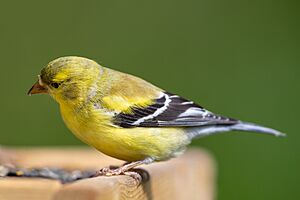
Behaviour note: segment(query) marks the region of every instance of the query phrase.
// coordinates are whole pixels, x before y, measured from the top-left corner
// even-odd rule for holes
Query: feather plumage
[[[275,135],[282,135],[279,131],[253,124],[244,122],[212,113],[195,103],[179,96],[166,92],[146,81],[131,75],[106,68],[89,59],[80,57],[71,56],[57,59],[51,62],[42,70],[39,81],[30,89],[29,94],[42,93],[47,93],[59,103],[62,116],[66,124],[78,138],[102,152],[113,157],[128,161],[135,161],[150,158],[155,161],[168,159],[181,153],[194,137],[202,136],[232,130],[253,131]]]

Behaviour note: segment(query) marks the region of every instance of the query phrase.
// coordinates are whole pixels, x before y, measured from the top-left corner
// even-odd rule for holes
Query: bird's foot
[[[130,163],[127,162],[120,166],[116,165],[110,165],[109,167],[105,167],[96,172],[95,176],[107,176],[120,175],[122,174],[118,172],[120,171],[116,171],[123,166],[125,166]]]
[[[136,171],[133,169],[129,170],[126,168],[122,167],[116,168],[107,167],[100,169],[102,170],[97,171],[94,177],[101,176],[106,176],[110,177],[111,176],[124,175],[132,177],[135,181],[138,186],[143,180],[143,178],[144,176],[139,173],[140,171],[141,170],[136,170]]]
[[[121,175],[121,171],[118,169],[121,167],[112,166],[108,166],[110,167],[105,167],[96,172],[95,177],[100,176],[108,176]]]
[[[93,177],[103,176],[112,177],[110,176],[124,175],[129,176],[134,179],[136,185],[140,185],[142,182],[146,182],[150,180],[150,176],[148,172],[145,170],[140,168],[136,168],[125,171],[124,172],[121,168],[123,167],[115,168],[111,169],[110,167],[106,167],[96,172],[96,173]]]
[[[139,184],[143,181],[148,181],[150,177],[147,171],[140,169],[134,168],[143,164],[148,164],[154,161],[153,160],[152,158],[146,158],[145,160],[126,163],[120,167],[112,166],[111,166],[108,168],[104,168],[99,171],[95,174],[95,177],[100,176],[107,176],[126,175],[131,177]]]
[[[125,171],[124,174],[125,175],[132,177],[135,181],[136,185],[140,185],[142,183],[143,179],[142,175],[139,173],[135,171]]]

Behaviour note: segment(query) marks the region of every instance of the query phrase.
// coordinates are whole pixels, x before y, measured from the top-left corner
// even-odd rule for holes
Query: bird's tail
[[[274,129],[251,123],[239,121],[238,123],[234,124],[226,125],[222,124],[218,125],[211,125],[199,127],[194,127],[189,129],[188,131],[191,138],[200,137],[210,135],[217,133],[231,131],[241,131],[254,132],[272,135],[277,136],[285,136],[285,134],[281,132]]]

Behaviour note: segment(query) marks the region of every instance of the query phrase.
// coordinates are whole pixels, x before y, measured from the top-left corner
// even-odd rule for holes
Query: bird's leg
[[[124,165],[115,169],[108,168],[104,168],[99,171],[95,176],[108,176],[123,175],[127,175],[132,177],[140,182],[142,178],[138,172],[132,171],[131,170],[136,167],[144,164],[148,164],[154,161],[154,159],[152,158],[146,158],[146,159],[139,161],[138,161],[127,163]]]

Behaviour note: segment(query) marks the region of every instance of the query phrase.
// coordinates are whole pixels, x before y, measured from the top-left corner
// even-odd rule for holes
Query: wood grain
[[[8,177],[10,178],[0,178],[0,199],[3,200],[52,200],[55,193],[59,191],[61,189],[61,185],[59,181],[43,179],[39,179],[19,178],[14,178]]]
[[[104,177],[99,177],[86,179],[66,184],[62,184],[58,181],[52,180],[30,178],[0,178],[0,200],[32,199],[61,200],[100,200],[139,199],[172,199],[176,200],[187,199],[192,199],[210,200],[214,199],[215,190],[215,166],[214,162],[209,154],[203,150],[190,150],[178,158],[169,161],[156,163],[141,167],[148,172],[150,176],[149,180],[139,185],[136,182],[133,178],[126,176]],[[82,169],[80,170],[92,169],[96,170],[109,165],[119,165],[124,162],[106,156],[94,150],[83,148],[36,148],[34,149],[9,149],[11,158],[7,158],[13,163],[26,168],[45,167],[57,167],[67,169]]]

